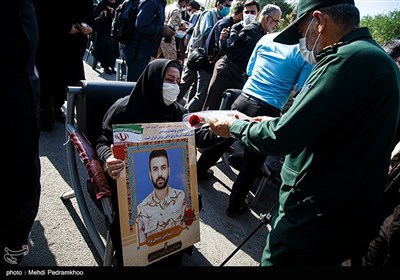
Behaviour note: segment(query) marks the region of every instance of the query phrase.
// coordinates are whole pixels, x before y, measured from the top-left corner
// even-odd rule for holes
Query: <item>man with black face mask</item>
[[[233,136],[243,142],[248,149],[261,154],[279,154],[286,155],[281,173],[282,183],[279,196],[279,208],[271,223],[271,230],[267,236],[266,244],[261,260],[261,266],[339,266],[349,258],[362,255],[366,251],[369,241],[379,227],[384,187],[386,182],[391,153],[398,140],[395,136],[400,114],[400,74],[394,61],[372,38],[367,27],[359,27],[360,15],[352,0],[299,0],[297,19],[281,32],[273,41],[290,45],[303,42],[303,57],[311,63],[316,63],[310,75],[290,108],[283,116],[275,118],[259,117],[250,122],[229,117],[222,117],[209,127],[218,135],[225,137]]]

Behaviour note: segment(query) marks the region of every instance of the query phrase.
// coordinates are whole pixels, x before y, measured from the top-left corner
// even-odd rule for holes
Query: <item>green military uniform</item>
[[[318,56],[318,62],[288,112],[280,118],[268,122],[258,123],[235,120],[230,129],[231,133],[251,149],[262,154],[286,154],[281,174],[282,180],[279,202],[279,209],[272,223],[272,230],[267,238],[267,244],[260,265],[269,265],[276,261],[280,264],[339,263],[370,238],[369,232],[377,226],[384,185],[386,180],[391,152],[395,144],[395,132],[399,118],[400,75],[395,62],[374,42],[367,28],[359,28],[347,34],[339,43],[325,49]],[[277,243],[279,249],[275,250]]]

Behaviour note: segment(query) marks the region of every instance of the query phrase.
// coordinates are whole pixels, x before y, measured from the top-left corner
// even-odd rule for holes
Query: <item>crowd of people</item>
[[[18,265],[28,245],[27,239],[38,210],[40,191],[40,166],[38,146],[40,130],[53,130],[55,120],[65,121],[61,108],[65,101],[67,85],[76,85],[85,78],[82,61],[90,33],[94,32],[99,45],[95,54],[105,72],[113,73],[116,58],[121,55],[127,66],[127,81],[138,82],[131,94],[116,101],[106,113],[96,147],[114,194],[117,180],[124,167],[124,162],[112,156],[112,124],[182,121],[184,113],[219,108],[223,92],[230,87],[242,91],[231,107],[251,117],[245,120],[230,116],[217,115],[208,127],[195,129],[196,146],[204,151],[198,161],[198,179],[212,178],[210,169],[235,140],[242,142],[245,148],[239,175],[233,184],[226,215],[232,219],[248,210],[246,196],[259,169],[268,155],[284,156],[279,197],[279,208],[272,221],[260,262],[260,266],[340,266],[345,260],[364,260],[364,264],[374,265],[373,256],[379,253],[389,229],[391,244],[399,244],[399,211],[396,207],[381,229],[383,196],[392,152],[399,140],[398,123],[400,116],[400,61],[399,40],[391,40],[382,47],[377,44],[366,27],[360,27],[360,14],[353,0],[300,0],[293,13],[292,22],[280,32],[275,32],[281,22],[282,12],[280,6],[269,4],[262,7],[254,0],[249,0],[232,7],[232,0],[217,0],[214,8],[203,10],[196,1],[178,0],[168,6],[165,1],[154,0],[140,1],[135,34],[126,44],[116,44],[108,34],[113,11],[121,3],[115,0],[104,0],[94,8],[92,0],[63,2],[64,17],[55,13],[52,7],[39,0],[18,0],[4,4],[7,11],[3,18],[11,28],[3,31],[3,37],[16,38],[2,47],[13,67],[4,67],[7,84],[3,102],[8,131],[23,134],[5,156],[13,161],[5,172],[10,175],[18,165],[24,174],[20,188],[7,188],[6,224],[15,225],[6,227],[1,247],[6,253],[16,252],[13,256],[2,260],[6,265]],[[187,58],[197,48],[215,50],[219,54],[198,70],[188,69]],[[118,260],[122,258],[118,216],[111,227]],[[53,54],[63,63],[63,75],[55,75],[47,58]],[[179,264],[181,252],[164,261]],[[49,34],[55,23],[61,32]],[[285,109],[294,91],[293,104]],[[104,27],[103,32],[99,27],[100,18]],[[64,48],[54,48],[55,42]],[[183,32],[184,36],[179,38],[175,36]],[[229,17],[231,7],[235,13]],[[390,265],[399,263],[391,259]]]

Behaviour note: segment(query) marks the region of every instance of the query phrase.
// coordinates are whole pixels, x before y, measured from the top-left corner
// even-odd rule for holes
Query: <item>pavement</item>
[[[33,267],[101,267],[101,261],[82,221],[78,206],[74,198],[66,202],[60,199],[61,194],[72,189],[68,170],[65,144],[66,140],[64,123],[57,123],[53,132],[42,131],[40,141],[41,178],[42,190],[39,211],[31,231],[29,254],[24,257],[20,265],[21,269]],[[193,267],[210,267],[227,266],[258,267],[264,246],[267,229],[266,225],[261,225],[256,212],[249,211],[236,218],[229,218],[224,213],[227,206],[232,181],[225,175],[223,168],[219,162],[213,169],[215,174],[215,179],[199,182],[199,190],[203,196],[203,208],[200,214],[200,242],[196,243],[193,254],[184,257],[182,266]],[[99,67],[95,70],[85,62],[86,79],[92,79],[115,80],[115,76],[104,73]],[[89,205],[95,219],[101,228],[104,223],[104,219],[89,198],[87,197]],[[241,248],[225,263],[228,257],[235,251],[237,247]],[[82,165],[82,174],[84,178],[86,173]],[[251,238],[247,239],[251,234]]]

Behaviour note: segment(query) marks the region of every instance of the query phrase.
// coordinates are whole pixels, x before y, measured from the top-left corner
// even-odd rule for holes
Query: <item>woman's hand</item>
[[[118,178],[119,178],[120,174],[123,170],[125,165],[123,161],[114,157],[115,156],[111,156],[107,159],[106,164],[106,168],[107,172],[110,176],[112,178],[115,180]]]

